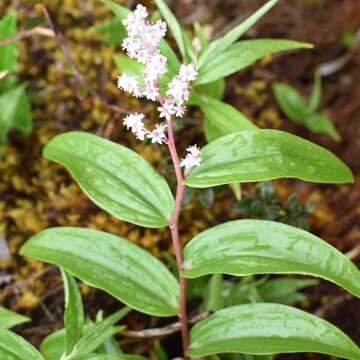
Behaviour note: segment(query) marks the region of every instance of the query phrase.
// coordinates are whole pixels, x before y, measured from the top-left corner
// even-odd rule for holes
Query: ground
[[[143,246],[159,257],[171,250],[168,230],[146,230],[112,218],[89,201],[62,167],[49,162],[41,156],[42,147],[57,133],[77,129],[93,132],[130,147],[141,153],[171,180],[173,174],[168,174],[166,149],[138,143],[124,131],[121,121],[123,115],[105,104],[109,104],[134,111],[140,108],[153,115],[151,105],[141,103],[122,94],[115,86],[116,70],[112,57],[120,48],[100,43],[102,36],[89,31],[90,27],[112,17],[105,6],[94,0],[86,2],[71,0],[62,1],[43,0],[57,29],[63,35],[79,73],[84,74],[89,87],[84,86],[74,72],[56,39],[34,36],[19,42],[21,58],[20,76],[28,83],[33,103],[34,132],[28,137],[14,132],[10,134],[9,144],[0,163],[0,234],[10,250],[11,255],[1,260],[0,274],[1,284],[0,302],[12,309],[29,315],[33,320],[30,324],[19,327],[19,332],[36,345],[53,329],[62,327],[63,292],[59,273],[53,267],[23,259],[17,253],[21,244],[34,233],[49,226],[68,225],[97,228],[121,235]],[[289,180],[275,181],[278,199],[285,200],[290,193],[297,192],[304,203],[309,199],[316,199],[318,205],[310,219],[311,231],[344,252],[355,250],[354,260],[360,265],[355,251],[360,244],[360,88],[360,50],[355,48],[352,58],[345,67],[324,79],[322,108],[331,118],[342,136],[342,141],[338,143],[324,136],[318,136],[288,121],[277,106],[271,90],[272,81],[283,81],[296,87],[306,95],[311,91],[314,70],[321,64],[337,59],[347,51],[342,39],[345,32],[360,27],[360,2],[356,0],[295,0],[281,3],[246,35],[250,38],[286,38],[310,42],[315,45],[315,49],[269,58],[227,79],[225,100],[240,109],[261,127],[283,129],[309,139],[333,151],[349,165],[355,176],[354,184],[337,186],[331,185],[319,185]],[[260,6],[265,1],[227,0],[170,1],[174,11],[190,30],[194,20],[206,25],[210,32],[219,35]],[[317,312],[338,326],[359,344],[360,340],[358,301],[327,282],[307,290],[309,301],[307,311]],[[236,200],[229,190],[217,194],[211,209],[204,208],[195,201],[188,205],[183,216],[181,230],[184,243],[202,229],[238,216],[232,209]],[[189,143],[204,143],[201,127],[202,113],[192,108],[186,126],[176,134],[182,150]],[[111,297],[83,285],[82,290],[86,300],[86,310],[93,317],[99,308],[109,311],[120,306]],[[39,10],[29,2],[5,1],[0,6],[1,17],[10,7],[16,7],[22,27],[28,18],[36,18]],[[158,324],[158,319],[147,323],[141,316],[129,316],[127,322],[133,328]],[[278,357],[284,359],[329,359],[311,354]],[[193,125],[191,119],[200,120],[200,124]],[[147,0],[146,5],[154,6]]]

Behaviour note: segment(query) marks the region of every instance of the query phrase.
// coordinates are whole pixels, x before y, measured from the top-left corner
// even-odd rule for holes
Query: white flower
[[[168,89],[166,94],[170,97],[177,103],[181,104],[189,99],[190,90],[189,87],[189,83],[181,79],[180,76],[175,76],[171,81],[168,86]]]
[[[134,76],[125,73],[118,77],[117,83],[118,87],[125,91],[130,93],[137,97],[141,96],[141,94],[137,78]]]
[[[145,116],[146,115],[142,114],[135,113],[133,114],[127,115],[124,119],[123,123],[127,128],[129,130],[131,129],[133,133],[136,130],[134,129],[142,128],[144,127],[143,120]]]
[[[185,158],[181,160],[180,165],[181,167],[185,167],[185,172],[189,172],[194,166],[199,166],[201,162],[201,154],[199,148],[195,145],[191,146],[186,149],[188,153]]]
[[[133,134],[135,134],[136,138],[140,140],[144,140],[145,136],[148,132],[144,125],[143,120],[145,116],[144,114],[133,113],[125,117],[123,123],[126,127],[127,129],[132,131]]]
[[[178,117],[183,117],[185,112],[185,106],[182,104],[176,104],[174,107],[175,116]]]
[[[153,143],[163,144],[162,143],[167,140],[165,132],[167,126],[165,125],[167,124],[157,124],[156,123],[155,128],[152,132],[147,135],[148,138],[152,140],[150,141]]]
[[[198,73],[196,70],[194,65],[192,64],[182,64],[180,68],[179,74],[180,78],[187,82],[194,81],[196,78],[198,74]]]
[[[171,102],[167,100],[165,100],[161,107],[158,107],[158,111],[160,112],[159,116],[160,118],[165,117],[166,120],[170,120],[171,116],[174,115],[174,104]]]

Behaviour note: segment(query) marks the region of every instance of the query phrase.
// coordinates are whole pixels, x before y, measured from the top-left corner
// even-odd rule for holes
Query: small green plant
[[[250,218],[277,221],[302,228],[306,230],[310,229],[308,218],[311,213],[313,212],[315,205],[314,201],[310,201],[304,205],[300,202],[296,193],[291,194],[288,198],[285,204],[281,203],[276,197],[275,190],[271,182],[260,182],[255,188],[254,193],[247,193],[243,194],[243,198],[234,206],[234,210],[242,216]]]
[[[290,120],[297,124],[303,125],[311,131],[315,133],[323,134],[329,136],[336,141],[340,141],[341,137],[331,121],[324,113],[319,112],[319,107],[321,102],[322,84],[320,74],[316,72],[314,86],[308,102],[295,88],[283,83],[275,83],[273,86],[273,90],[277,101],[281,109]]]
[[[242,286],[232,285],[231,278],[272,274],[299,274],[318,277],[334,283],[360,298],[360,271],[339,251],[314,235],[296,227],[272,221],[250,219],[225,222],[199,233],[183,249],[180,238],[179,225],[185,188],[210,188],[222,185],[290,178],[319,183],[340,184],[353,182],[352,172],[341,160],[324,148],[291,134],[276,130],[245,129],[221,136],[200,149],[196,145],[188,146],[186,156],[179,158],[173,127],[174,117],[183,118],[186,103],[190,100],[191,86],[197,78],[206,79],[202,67],[226,53],[243,32],[277,2],[271,0],[252,18],[209,45],[200,58],[195,61],[187,40],[176,19],[162,0],[155,0],[184,57],[184,63],[178,67],[179,60],[164,38],[167,27],[163,21],[149,22],[147,9],[139,4],[133,13],[106,0],[123,17],[128,36],[122,41],[129,58],[129,68],[137,71],[122,74],[118,80],[119,87],[138,97],[144,97],[158,103],[159,118],[165,120],[152,129],[144,122],[145,114],[131,114],[125,117],[124,125],[139,139],[168,147],[177,181],[174,197],[168,183],[149,162],[130,149],[92,134],[76,131],[58,135],[49,142],[43,151],[45,157],[66,167],[88,197],[100,207],[117,218],[147,228],[169,228],[176,261],[176,276],[158,259],[134,243],[106,232],[76,227],[57,227],[44,230],[30,238],[21,249],[22,255],[53,264],[89,285],[105,291],[133,310],[152,316],[169,317],[178,316],[179,322],[171,327],[181,332],[177,340],[182,342],[183,359],[211,356],[226,358],[230,352],[244,359],[259,359],[259,354],[270,360],[275,353],[316,352],[349,359],[360,359],[360,349],[347,335],[330,323],[303,311],[284,304],[297,301],[281,294],[281,285],[250,278],[243,281],[256,281],[243,304],[238,297],[223,296],[223,284],[232,291],[244,291]],[[73,280],[65,275],[66,302],[65,319],[65,344],[61,349],[61,360],[122,359],[123,355],[85,354],[114,332],[97,327],[86,330],[80,298]],[[5,329],[0,334],[0,356],[18,360],[44,360],[43,356],[19,336]],[[210,316],[193,321],[189,319],[187,302],[193,282],[204,277],[208,293],[202,295],[202,308],[216,310]],[[296,298],[296,290],[306,285],[286,279],[277,279],[288,283],[284,287]],[[158,342],[154,351],[164,359],[164,353]],[[215,62],[220,70],[224,63]]]
[[[8,132],[12,129],[18,130],[28,135],[32,130],[32,123],[31,106],[26,91],[26,86],[23,84],[19,84],[17,77],[12,73],[17,70],[18,66],[17,57],[18,59],[18,52],[15,40],[0,47],[0,107],[1,111],[0,116],[0,146],[6,144]],[[0,20],[0,40],[16,34],[16,25],[17,17],[15,13],[11,12]]]

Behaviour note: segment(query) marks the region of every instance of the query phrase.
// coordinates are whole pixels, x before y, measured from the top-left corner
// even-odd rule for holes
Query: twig
[[[122,331],[121,334],[126,337],[137,338],[152,338],[161,337],[175,333],[181,330],[181,325],[179,321],[175,323],[171,324],[161,328],[148,329],[139,331],[129,330]],[[189,323],[193,324],[208,317],[210,312],[205,312],[196,316],[189,320]]]
[[[360,255],[360,244],[358,245],[354,248],[346,253],[345,255],[348,259],[353,260],[356,258]]]
[[[54,37],[54,33],[53,30],[39,26],[26,30],[22,30],[15,34],[0,40],[0,46],[3,46],[15,41],[30,37],[34,35],[40,35],[48,37]]]
[[[70,50],[66,43],[66,41],[62,34],[57,31],[45,6],[41,4],[43,13],[44,13],[45,19],[48,25],[52,30],[57,41],[62,50],[67,61],[71,67],[72,73],[77,80],[87,88],[92,96],[97,98],[108,108],[115,112],[125,114],[129,114],[130,112],[116,105],[111,104],[101,95],[95,90],[91,88],[85,77],[78,69],[73,58]]]
[[[349,301],[354,298],[353,297],[351,294],[345,294],[335,298],[329,302],[319,308],[315,313],[316,316],[323,318],[327,315],[327,313],[331,311],[332,309],[337,307],[345,302]]]

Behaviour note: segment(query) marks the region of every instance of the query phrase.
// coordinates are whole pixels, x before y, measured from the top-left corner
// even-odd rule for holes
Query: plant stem
[[[186,307],[186,279],[181,276],[182,266],[183,261],[182,258],[182,250],[179,235],[178,225],[185,188],[184,179],[181,171],[179,159],[175,143],[172,119],[168,118],[167,120],[168,146],[175,171],[177,180],[177,186],[174,211],[172,215],[170,226],[171,235],[179,274],[180,291],[179,300],[179,311],[178,316],[180,324],[181,330],[183,350],[183,359],[188,360],[186,353],[189,344],[188,323]],[[164,100],[160,93],[160,89],[157,83],[159,94],[159,102],[162,106],[164,104]]]

